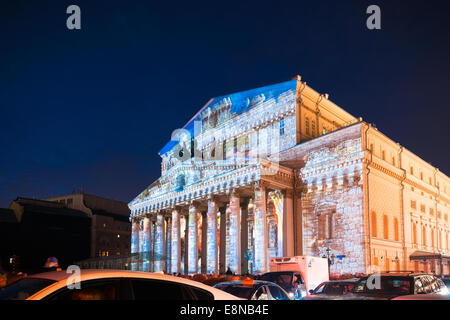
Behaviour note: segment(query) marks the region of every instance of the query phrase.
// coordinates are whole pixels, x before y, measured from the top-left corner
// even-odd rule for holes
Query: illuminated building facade
[[[429,271],[435,266],[448,273],[450,196],[450,178],[385,136],[372,126],[351,115],[330,101],[328,95],[315,92],[299,76],[290,81],[212,99],[181,129],[173,132],[172,139],[159,153],[162,159],[162,175],[130,203],[132,230],[132,253],[150,251],[157,257],[155,269],[171,273],[224,273],[229,267],[235,274],[268,272],[270,257],[305,255],[330,257],[332,274],[368,273],[377,268],[384,270],[417,268],[421,270],[427,266],[410,260],[421,251],[428,254],[440,254],[441,260],[428,260]],[[418,232],[424,226],[427,242],[422,241]],[[144,263],[133,268],[149,270]],[[418,210],[423,203],[426,207],[425,213]],[[416,210],[411,207],[412,201],[416,201]]]

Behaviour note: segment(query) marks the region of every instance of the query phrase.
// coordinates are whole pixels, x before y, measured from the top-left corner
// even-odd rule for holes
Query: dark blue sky
[[[186,1],[3,1],[0,10],[0,206],[5,207],[18,196],[43,197],[66,193],[82,186],[86,192],[125,201],[129,201],[160,175],[160,164],[158,152],[170,138],[173,129],[181,127],[212,97],[286,80],[298,74],[315,90],[330,94],[330,99],[354,115],[376,124],[379,130],[450,175],[449,111],[450,73],[450,13],[448,1],[323,1],[259,1],[251,2],[211,1],[202,3]],[[366,7],[377,3],[382,9],[382,31],[369,31],[366,27]],[[80,5],[82,13],[82,30],[71,31],[66,28],[66,8],[71,4]]]

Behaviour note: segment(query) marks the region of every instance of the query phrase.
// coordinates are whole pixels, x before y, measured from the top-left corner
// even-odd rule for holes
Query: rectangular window
[[[285,133],[285,120],[284,118],[280,120],[280,136],[283,136]]]
[[[371,225],[372,233],[372,237],[377,237],[377,217],[376,212],[372,212],[371,217]]]
[[[395,233],[394,235],[395,241],[399,241],[399,222],[397,218],[395,218],[394,221],[394,233]]]
[[[384,232],[383,236],[384,234],[384,239],[389,239],[389,233],[388,216],[386,215],[383,216],[383,222]]]
[[[311,130],[312,130],[311,134],[314,138],[316,134],[315,124],[315,121],[313,120],[312,119],[311,126]]]
[[[309,119],[310,118],[306,117],[305,122],[305,126],[306,134],[309,135],[310,135],[310,132]]]
[[[412,209],[416,209],[416,201],[411,200],[411,207]]]
[[[426,213],[426,209],[425,205],[422,204],[420,207],[420,211],[423,213]]]

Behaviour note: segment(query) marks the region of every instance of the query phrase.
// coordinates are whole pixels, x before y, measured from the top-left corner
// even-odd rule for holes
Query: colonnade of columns
[[[132,253],[149,251],[154,253],[154,266],[153,271],[163,271],[167,273],[182,273],[186,274],[207,273],[224,273],[228,269],[237,274],[266,272],[269,267],[269,261],[270,255],[283,256],[293,253],[293,227],[292,196],[286,197],[286,192],[282,192],[280,201],[284,204],[268,212],[268,204],[271,200],[266,187],[257,186],[253,189],[239,190],[233,190],[227,195],[211,195],[205,199],[192,202],[183,206],[176,206],[140,219],[136,218],[132,220]],[[274,221],[281,222],[281,226],[272,227],[268,221]],[[134,267],[134,269],[150,269],[144,265]]]

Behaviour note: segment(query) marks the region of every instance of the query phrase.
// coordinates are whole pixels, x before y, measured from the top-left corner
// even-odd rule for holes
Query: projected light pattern
[[[273,213],[275,221],[274,236],[273,234],[276,249],[273,256],[268,257],[282,257],[283,253],[283,215],[284,197],[281,192],[270,192],[270,198],[274,205],[274,211]]]
[[[188,234],[188,273],[197,273],[197,262],[198,258],[197,239],[197,232],[198,234],[197,225],[197,209],[193,206],[189,207]]]
[[[177,210],[172,211],[172,225],[171,229],[172,235],[171,259],[171,273],[175,273],[179,272],[179,264],[178,264],[180,248],[180,221],[179,214]]]
[[[161,215],[157,215],[156,225],[155,246],[155,272],[160,271],[162,271],[162,266],[161,259],[163,255],[163,244],[164,238],[163,240],[164,232],[164,225],[163,216]]]
[[[138,239],[139,235],[139,226],[138,222],[133,222],[132,225],[131,245],[131,253],[137,253],[139,249],[139,243]]]
[[[207,222],[207,273],[217,272],[217,249],[216,245],[217,241],[217,207],[215,201],[208,201]]]
[[[233,194],[230,198],[229,211],[229,222],[227,226],[227,230],[229,235],[228,243],[229,247],[227,254],[227,267],[229,267],[233,273],[240,273],[240,265],[239,256],[240,252],[239,247],[239,234],[240,227],[239,218],[240,214],[239,197],[233,196]]]
[[[257,189],[255,192],[254,220],[254,228],[253,232],[254,238],[254,271],[257,272],[266,270],[266,256],[265,249],[266,251],[265,241],[265,222],[264,201],[264,196],[261,191]]]
[[[183,214],[181,217],[180,215],[180,256],[181,254],[180,261],[180,271],[183,275],[185,272],[185,266],[186,246],[186,218]]]

